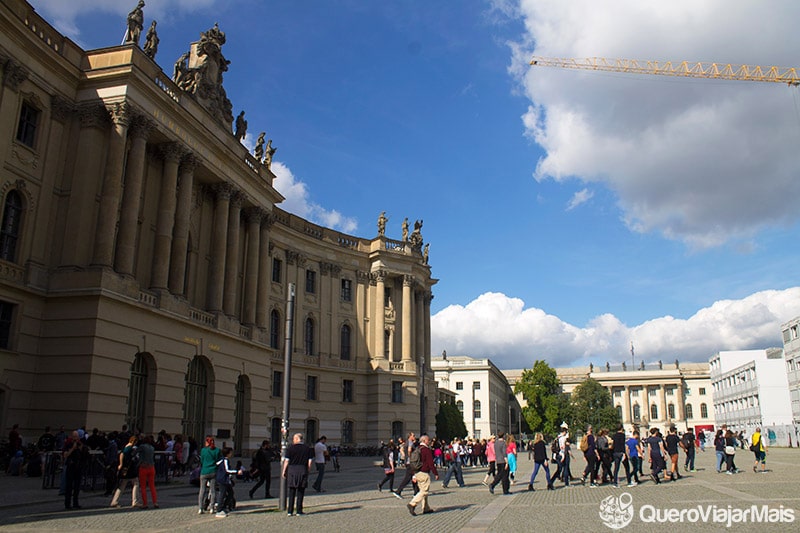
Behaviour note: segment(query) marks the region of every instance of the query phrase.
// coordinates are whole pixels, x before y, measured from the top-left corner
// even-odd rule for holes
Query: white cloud
[[[573,71],[527,65],[532,53],[549,57],[597,57],[695,61],[792,66],[800,40],[793,24],[800,15],[800,3],[783,0],[768,3],[678,0],[667,2],[569,0],[519,0],[526,31],[520,42],[512,45],[513,63],[509,71],[520,81],[531,104],[523,119],[527,134],[547,151],[534,172],[536,180],[578,179],[585,182],[599,182],[615,192],[626,223],[635,232],[654,232],[699,248],[748,239],[764,228],[788,224],[800,217],[789,191],[797,179],[796,151],[800,138],[800,125],[792,96],[799,89],[778,84],[700,80]]]
[[[594,193],[585,188],[575,193],[568,203],[567,210],[571,210],[581,205],[591,199],[594,195]]]
[[[290,169],[283,163],[274,161],[270,167],[276,176],[273,185],[285,198],[284,202],[280,204],[281,208],[300,217],[320,225],[352,235],[357,229],[357,221],[353,218],[345,216],[335,210],[328,210],[310,200],[310,195],[306,184],[295,177]]]
[[[553,366],[571,366],[581,364],[629,361],[630,343],[634,342],[637,361],[706,361],[715,353],[722,350],[752,349],[782,346],[780,325],[800,314],[800,286],[780,291],[774,290],[759,292],[740,300],[723,300],[699,311],[689,319],[677,319],[667,315],[629,328],[610,313],[598,316],[582,327],[574,326],[537,308],[525,308],[523,300],[498,293],[485,293],[466,306],[452,305],[431,316],[432,354],[446,350],[449,354],[489,358],[501,368],[529,368],[536,359],[543,359]]]

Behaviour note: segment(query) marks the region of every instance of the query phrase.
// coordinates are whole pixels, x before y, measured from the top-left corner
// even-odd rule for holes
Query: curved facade
[[[134,43],[85,52],[57,32],[22,0],[0,0],[0,61],[3,85],[0,94],[0,193],[4,210],[0,246],[0,419],[4,428],[19,422],[23,435],[33,439],[46,426],[120,428],[124,422],[150,432],[165,430],[199,438],[204,434],[228,435],[238,451],[253,449],[264,437],[280,437],[287,322],[292,324],[290,431],[306,431],[310,440],[323,433],[335,444],[368,444],[411,430],[432,429],[435,419],[435,382],[430,367],[430,308],[432,280],[420,232],[396,241],[381,233],[370,240],[342,234],[304,220],[275,207],[284,199],[273,187],[269,160],[249,153],[232,132],[220,76],[216,96],[174,81],[163,70]],[[289,286],[295,286],[295,312],[292,322],[286,321]],[[212,28],[191,49],[202,47]]]

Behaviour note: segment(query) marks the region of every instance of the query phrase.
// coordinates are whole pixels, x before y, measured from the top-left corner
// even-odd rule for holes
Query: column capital
[[[257,206],[253,206],[242,210],[246,221],[250,223],[256,223],[260,224],[266,215],[265,211],[261,208]]]
[[[148,139],[150,135],[157,127],[156,123],[143,115],[135,115],[132,119],[130,123],[129,136],[133,138],[138,138],[146,140]]]
[[[185,154],[185,150],[182,144],[177,142],[168,142],[159,145],[159,153],[166,162],[179,163]]]
[[[81,128],[94,128],[101,129],[107,127],[109,123],[109,113],[104,107],[96,103],[82,104],[78,108],[78,113],[81,125]]]
[[[215,196],[217,200],[230,200],[235,190],[235,188],[230,184],[226,182],[220,182],[222,183],[217,183],[210,186],[211,191]]]
[[[54,95],[51,99],[51,115],[56,120],[63,123],[77,113],[78,107],[71,101],[60,95]]]
[[[413,287],[415,282],[415,279],[413,275],[412,275],[407,274],[403,276],[403,286]]]
[[[125,100],[115,103],[112,105],[107,107],[108,112],[110,115],[112,123],[126,127],[129,125],[134,116],[134,114],[131,105]]]
[[[23,81],[27,80],[30,75],[30,71],[24,66],[13,59],[8,59],[4,67],[4,74],[3,83],[15,92],[17,92]]]
[[[377,282],[384,283],[385,281],[388,276],[388,272],[384,270],[377,270],[372,273],[372,274]]]
[[[180,163],[179,173],[194,172],[199,163],[197,159],[192,152],[186,151]]]

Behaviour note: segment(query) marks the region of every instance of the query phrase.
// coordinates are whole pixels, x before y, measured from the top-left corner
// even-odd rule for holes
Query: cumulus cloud
[[[278,161],[274,161],[270,168],[276,176],[273,185],[286,199],[280,206],[284,210],[317,224],[349,234],[353,234],[357,229],[357,221],[353,218],[345,216],[335,210],[328,210],[310,200],[310,196],[307,185],[295,177],[289,167]]]
[[[467,305],[451,305],[431,317],[432,354],[446,350],[449,354],[489,358],[502,369],[530,368],[535,360],[544,359],[552,366],[573,366],[581,364],[630,361],[630,342],[634,343],[637,361],[706,361],[717,351],[782,347],[780,325],[800,314],[800,286],[791,289],[763,291],[739,300],[723,300],[699,311],[687,319],[679,319],[669,316],[654,319],[635,326],[627,326],[610,313],[598,316],[582,327],[569,324],[538,308],[526,308],[523,300],[498,293],[485,293]]]
[[[531,103],[522,119],[528,135],[546,151],[533,172],[536,180],[574,180],[601,184],[615,192],[627,226],[636,232],[656,232],[697,249],[750,239],[765,228],[789,224],[800,217],[791,196],[785,193],[797,179],[796,156],[800,128],[791,88],[779,84],[685,79],[575,71],[527,65],[533,53],[548,57],[604,57],[793,66],[800,39],[793,26],[800,13],[800,3],[783,1],[766,4],[756,2],[732,4],[724,0],[663,2],[571,0],[567,2],[548,0],[520,0],[520,11],[527,33],[511,46],[514,61],[510,69]]]

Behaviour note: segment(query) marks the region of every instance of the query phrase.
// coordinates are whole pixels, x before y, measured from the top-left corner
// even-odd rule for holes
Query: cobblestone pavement
[[[405,506],[413,493],[406,487],[403,502],[376,487],[383,474],[371,458],[342,458],[342,472],[326,471],[321,494],[308,489],[304,516],[289,517],[277,509],[278,500],[249,500],[247,493],[252,485],[240,482],[236,487],[238,508],[226,518],[196,514],[197,490],[182,480],[158,487],[161,509],[110,508],[102,492],[81,492],[82,509],[66,511],[56,489],[41,490],[41,480],[0,476],[0,531],[184,531],[266,531],[319,530],[329,532],[455,532],[530,531],[539,528],[580,531],[606,531],[600,512],[601,500],[630,496],[633,514],[628,531],[662,531],[670,527],[691,527],[693,531],[722,531],[730,528],[718,521],[730,516],[735,520],[731,527],[762,531],[800,531],[800,482],[797,474],[800,461],[800,449],[773,449],[768,456],[768,474],[752,473],[752,454],[744,449],[737,453],[737,465],[743,471],[736,475],[716,474],[714,451],[698,452],[697,473],[682,472],[684,479],[656,486],[650,480],[632,488],[574,486],[547,492],[541,470],[535,484],[536,492],[526,491],[533,463],[523,455],[520,459],[520,469],[511,496],[491,495],[481,483],[485,469],[465,468],[466,487],[460,489],[453,479],[448,489],[434,481],[430,502],[436,513],[411,517]],[[754,505],[758,514],[764,509],[785,520],[777,523],[754,523],[748,516],[743,524],[736,523],[738,512],[751,512]],[[679,521],[683,511],[683,523],[668,524],[648,521],[651,517],[665,519],[671,511]],[[577,458],[573,474],[578,474],[584,460]],[[277,479],[273,480],[273,495],[277,495]],[[701,514],[711,509],[706,522]],[[790,514],[796,520],[787,523]],[[130,502],[130,493],[123,502]]]

